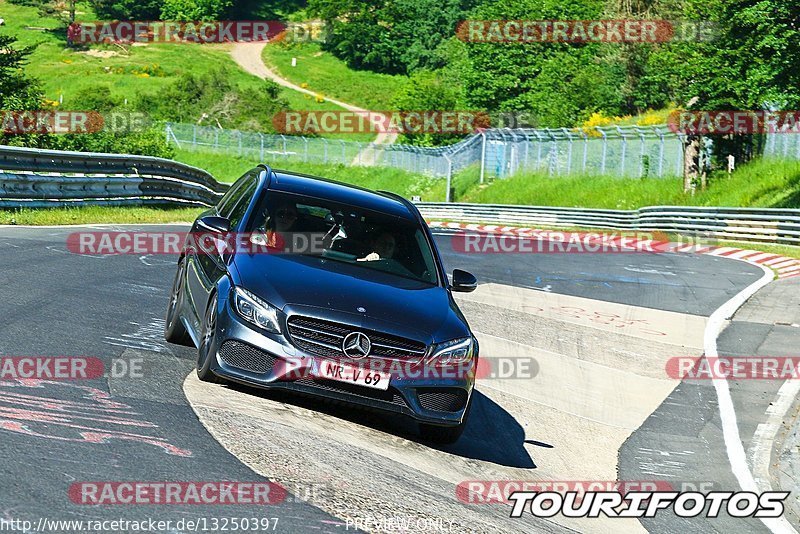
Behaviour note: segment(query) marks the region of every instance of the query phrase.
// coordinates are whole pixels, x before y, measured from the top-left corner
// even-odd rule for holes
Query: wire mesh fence
[[[165,132],[167,141],[183,149],[211,151],[250,157],[259,162],[273,163],[293,161],[391,167],[436,177],[447,177],[472,165],[479,166],[481,178],[503,178],[523,172],[545,173],[552,176],[566,176],[600,174],[623,177],[660,178],[681,176],[683,157],[683,137],[672,133],[663,126],[641,127],[596,127],[592,129],[488,129],[446,147],[431,148],[397,144],[380,144],[311,137],[266,134],[169,123]]]
[[[800,159],[800,135],[783,131],[782,133],[771,133],[766,136],[764,147],[764,156],[772,158],[793,159]]]
[[[682,172],[683,144],[681,137],[658,127],[614,127],[589,130],[549,129],[488,130],[485,134],[487,139],[484,157],[484,173],[488,176],[503,177],[524,172],[537,172],[555,176],[589,175],[596,174],[638,178],[679,176]]]

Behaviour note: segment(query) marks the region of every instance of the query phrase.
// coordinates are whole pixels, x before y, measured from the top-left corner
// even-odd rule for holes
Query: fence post
[[[301,140],[302,138],[304,142],[304,162],[308,163],[308,142],[309,140],[303,136],[301,136]]]
[[[263,134],[259,133],[260,143],[259,161],[262,162],[264,161],[264,138]]]
[[[340,140],[340,141],[342,148],[342,160],[341,162],[344,166],[346,163],[346,155],[345,144],[344,140]]]
[[[528,150],[530,150],[531,144],[531,139],[528,135],[528,130],[520,130],[523,136],[525,136],[525,156],[522,161],[522,166],[523,170],[528,170]]]
[[[643,132],[638,126],[634,126],[634,131],[639,134],[641,146],[640,144],[639,172],[639,177],[642,178],[644,173],[644,167],[645,145],[645,137]],[[649,162],[648,164],[648,174],[649,172]]]
[[[517,171],[519,167],[519,159],[517,141],[517,136],[514,129],[507,128],[508,132],[512,139],[511,139],[509,159],[509,176],[513,176]]]
[[[571,175],[571,163],[573,151],[573,140],[572,133],[566,128],[562,128],[563,133],[565,134],[568,140],[568,147],[567,170],[567,175]]]
[[[664,148],[664,135],[662,131],[656,127],[654,127],[654,130],[659,137],[660,140],[659,145],[659,167],[658,174],[659,178],[663,177],[663,170]]]
[[[557,148],[556,139],[554,133],[548,128],[546,128],[545,131],[550,138],[550,148],[548,158],[548,175],[552,176],[557,165]]]
[[[586,173],[587,166],[588,152],[588,145],[589,141],[588,136],[582,127],[581,129],[579,129],[584,141],[583,147],[582,164],[582,173]]]
[[[792,137],[794,137],[796,144],[796,152],[795,157],[796,159],[800,159],[800,136],[796,135]]]
[[[196,149],[197,139],[197,126],[195,123],[193,126],[193,145]]]
[[[485,167],[486,145],[486,134],[485,130],[481,130],[480,134],[482,138],[482,144],[480,162],[480,183],[484,183]]]
[[[607,148],[607,138],[606,134],[599,126],[595,126],[595,129],[601,134],[603,142],[601,162],[601,175],[604,175],[606,170]]]
[[[533,132],[537,139],[537,162],[536,166],[537,172],[541,167],[541,161],[542,143],[542,139],[539,131],[534,129]]]
[[[324,149],[324,163],[327,163],[328,159],[328,146],[327,142],[325,138],[322,138]]]
[[[620,174],[623,178],[625,175],[625,164],[627,148],[627,138],[619,126],[615,126],[618,133],[622,139],[621,164]]]
[[[279,135],[281,136],[283,145],[283,154],[285,158],[287,155],[287,143],[286,138],[283,134]]]
[[[784,135],[783,153],[783,157],[786,158],[788,154],[788,145],[789,135]],[[784,134],[788,133],[785,130]]]
[[[452,202],[452,189],[451,191],[452,185],[452,162],[450,158],[449,158],[447,154],[443,153],[443,155],[447,163],[448,169],[447,167],[446,190],[446,202],[448,203]]]

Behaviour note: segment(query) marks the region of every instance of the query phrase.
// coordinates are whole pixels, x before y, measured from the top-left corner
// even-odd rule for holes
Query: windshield
[[[254,213],[248,229],[256,236],[263,236],[264,243],[272,249],[279,249],[286,254],[297,254],[320,257],[427,283],[436,284],[438,280],[433,254],[422,229],[413,221],[383,214],[363,208],[321,199],[283,193],[269,192]]]

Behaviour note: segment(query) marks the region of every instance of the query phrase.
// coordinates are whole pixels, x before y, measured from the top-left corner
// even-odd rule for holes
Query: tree
[[[441,43],[453,36],[457,24],[475,4],[475,0],[309,0],[309,12],[327,22],[328,27],[325,48],[354,68],[393,74],[408,74],[418,69],[434,69],[442,66],[441,57],[435,52]]]
[[[164,0],[160,15],[163,20],[184,21],[212,21],[224,19],[233,5],[233,0]]]
[[[611,115],[621,114],[622,100],[619,91],[624,74],[622,69],[613,64],[604,64],[598,60],[602,45],[594,43],[583,44],[556,42],[507,43],[485,42],[466,42],[466,58],[458,58],[459,74],[471,106],[491,111],[527,111],[537,115],[539,126],[556,127],[571,126],[587,118],[592,112],[602,110]],[[602,17],[603,0],[500,0],[481,4],[468,18],[478,20],[590,20]]]
[[[23,69],[26,58],[31,52],[32,48],[15,48],[16,38],[12,36],[0,35],[0,110],[33,110],[39,108],[42,100],[41,90],[36,80],[25,75]]]
[[[419,71],[410,77],[406,84],[399,90],[393,101],[393,106],[399,111],[459,111],[464,110],[464,96],[459,87],[453,84],[439,72],[425,71]],[[409,144],[423,146],[442,145],[456,142],[464,135],[442,134],[429,133],[412,133],[402,134],[400,141]]]
[[[162,0],[91,0],[91,5],[100,19],[149,21],[160,19]]]

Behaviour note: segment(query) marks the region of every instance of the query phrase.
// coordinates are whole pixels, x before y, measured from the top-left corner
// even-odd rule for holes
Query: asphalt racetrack
[[[0,379],[0,519],[48,520],[170,520],[169,532],[189,532],[185,521],[230,518],[276,518],[276,532],[400,531],[405,520],[414,531],[537,532],[768,532],[758,519],[681,519],[667,513],[650,520],[625,519],[509,518],[509,506],[466,493],[462,488],[496,488],[499,481],[664,481],[686,488],[694,484],[721,490],[739,490],[726,450],[715,392],[711,383],[683,383],[667,375],[666,362],[673,357],[700,356],[709,315],[764,275],[762,268],[735,260],[694,254],[467,254],[453,252],[450,233],[438,231],[436,237],[448,271],[462,267],[480,279],[476,292],[456,297],[481,344],[481,357],[529,362],[527,367],[477,381],[474,406],[464,436],[452,446],[435,446],[418,440],[411,423],[299,397],[199,382],[194,373],[196,350],[164,342],[163,321],[177,258],[170,256],[81,256],[67,251],[66,237],[81,228],[0,228],[0,238],[0,354],[4,356],[82,356],[102,359],[107,375],[84,381]],[[202,481],[275,482],[290,494],[278,504],[263,505],[76,504],[74,484],[94,481]],[[745,305],[718,338],[720,354],[798,353],[796,307],[778,305],[800,286],[796,279],[772,282]],[[782,383],[730,383],[744,449],[750,452]],[[136,231],[136,226],[108,226],[91,229]]]

